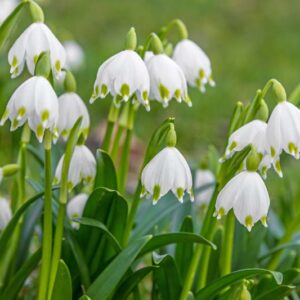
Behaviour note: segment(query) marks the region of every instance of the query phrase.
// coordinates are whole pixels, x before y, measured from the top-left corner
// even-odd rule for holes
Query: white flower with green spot
[[[272,112],[272,113],[268,122],[267,131],[266,129],[267,140],[270,148],[269,149],[271,156],[274,160],[279,157],[283,150],[287,153],[299,159],[300,139],[300,110],[296,106],[291,103],[287,101],[283,101],[278,103]]]
[[[190,107],[192,104],[190,98],[188,97],[187,86],[186,80],[183,72],[179,66],[170,58],[165,54],[156,54],[149,58],[146,62],[147,67],[149,72],[150,80],[150,99],[154,99],[162,103],[164,107],[168,106],[169,101],[174,97],[178,102],[185,101]]]
[[[228,145],[225,152],[225,157],[227,158],[231,157],[234,153],[242,150],[249,145],[254,145],[257,151],[261,156],[265,155],[268,150],[268,147],[266,141],[266,133],[267,123],[259,120],[254,120],[239,128],[231,134],[229,138]]]
[[[100,66],[94,86],[94,90],[89,103],[93,103],[98,98],[105,98],[110,93],[114,98],[114,102],[118,107],[122,101],[127,101],[134,95],[138,100],[142,104],[149,110],[150,109],[149,102],[149,94],[150,84],[149,75],[145,63],[135,51],[131,50],[125,50],[118,53],[107,60]]]
[[[215,216],[219,219],[224,215],[225,215],[233,208],[234,213],[240,223],[242,224],[250,231],[256,222],[260,220],[264,226],[267,226],[267,218],[270,202],[269,196],[264,182],[257,172],[245,170],[241,172],[230,180],[220,192],[217,198],[215,209]]]
[[[190,169],[185,159],[179,151],[174,147],[166,147],[157,154],[145,167],[142,172],[141,180],[143,188],[142,195],[149,193],[152,197],[154,205],[155,203],[170,190],[175,194],[180,202],[183,202],[183,198],[185,191],[190,194],[191,201],[193,201],[192,182],[192,177]]]
[[[44,52],[49,51],[52,71],[54,75],[58,80],[62,75],[62,69],[65,68],[66,56],[65,49],[51,31],[44,23],[37,22],[30,25],[19,37],[15,42],[9,52],[8,56],[8,60],[11,67],[10,72],[13,79],[22,73],[26,62],[27,67],[30,74],[34,75],[36,63],[40,55]]]
[[[90,126],[90,119],[88,111],[85,104],[81,98],[77,93],[72,92],[68,92],[58,97],[59,111],[59,116],[57,124],[57,129],[60,136],[65,140],[67,139],[71,130],[78,119],[78,118],[83,117],[81,124],[81,129],[86,137]]]
[[[11,122],[11,130],[14,130],[23,125],[27,120],[29,125],[29,126],[35,133],[39,141],[42,142],[45,130],[48,129],[57,135],[56,127],[56,123],[58,119],[58,99],[50,83],[42,76],[34,76],[29,79],[19,86],[10,99],[0,122],[2,126],[8,118]]]
[[[188,39],[184,39],[179,42],[176,46],[173,53],[173,59],[182,69],[188,82],[191,86],[195,86],[199,88],[201,92],[205,92],[205,86],[208,82],[212,86],[216,86],[212,76],[211,62],[206,54],[197,44],[192,41]]]
[[[2,231],[7,225],[11,219],[12,218],[12,214],[11,209],[9,203],[6,199],[2,198],[0,198],[0,231]]]
[[[67,215],[70,220],[75,219],[73,218],[78,218],[82,217],[83,212],[88,199],[88,195],[83,193],[81,193],[72,198],[67,204]],[[80,225],[78,222],[71,222],[72,227],[75,229],[79,229]]]
[[[77,145],[74,150],[70,163],[68,175],[68,189],[71,190],[78,184],[82,181],[87,184],[91,183],[94,178],[96,174],[96,162],[95,158],[90,150],[84,145]],[[57,166],[55,174],[54,183],[56,184],[60,182],[64,158],[64,154],[60,160]]]

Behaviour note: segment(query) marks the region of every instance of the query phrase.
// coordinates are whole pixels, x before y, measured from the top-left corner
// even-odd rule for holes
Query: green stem
[[[59,199],[59,207],[55,233],[53,251],[50,272],[48,291],[48,295],[46,299],[51,300],[57,272],[60,258],[61,254],[61,248],[63,236],[64,226],[64,219],[66,210],[66,206],[68,195],[68,177],[70,162],[79,136],[80,126],[82,121],[82,117],[77,120],[77,121],[71,131],[66,147],[62,169],[61,179],[61,183]]]
[[[46,299],[47,292],[48,288],[49,276],[49,271],[51,262],[52,246],[52,191],[52,173],[51,152],[52,134],[48,129],[45,133],[44,141],[45,159],[45,186],[44,207],[43,230],[42,255],[42,259],[40,279],[38,298],[40,300]]]
[[[221,254],[221,265],[220,269],[222,277],[223,276],[228,274],[231,272],[232,264],[232,254],[234,242],[235,222],[235,218],[234,214],[231,210],[226,217],[226,218],[224,230],[224,237],[222,249]]]
[[[299,214],[293,221],[287,229],[285,233],[281,239],[280,240],[277,246],[279,246],[288,242],[292,237],[295,231],[298,229],[299,225]],[[267,268],[267,269],[271,270],[275,270],[278,265],[279,265],[282,253],[283,253],[284,249],[275,253],[272,257],[268,263]]]
[[[113,160],[114,161],[116,160],[117,156],[119,150],[120,142],[124,129],[124,127],[119,125],[117,128],[117,131],[114,139],[112,148],[111,153],[111,157]]]
[[[107,152],[109,151],[112,135],[114,126],[119,114],[119,109],[115,106],[113,102],[112,102],[110,107],[107,125],[105,134],[102,145],[102,149]]]
[[[130,104],[127,123],[126,134],[123,150],[120,163],[119,182],[119,188],[121,193],[125,193],[127,175],[129,166],[129,160],[130,156],[131,144],[133,133],[133,128],[135,117],[135,108],[134,106],[131,102]]]
[[[210,256],[211,252],[211,248],[207,247],[205,248],[203,248],[203,252],[201,258],[201,271],[198,279],[196,291],[202,288],[206,285],[207,280],[207,276],[209,264]]]
[[[139,205],[141,189],[142,189],[141,181],[140,180],[136,189],[132,203],[130,209],[128,217],[128,219],[124,233],[123,240],[123,246],[125,247],[128,243],[129,238],[130,236],[131,230],[133,226],[137,210]]]

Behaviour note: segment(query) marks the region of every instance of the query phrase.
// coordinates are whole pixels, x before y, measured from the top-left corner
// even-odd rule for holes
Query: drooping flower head
[[[264,226],[267,226],[267,215],[270,203],[269,195],[264,182],[257,172],[261,158],[253,146],[252,149],[247,158],[246,163],[246,169],[235,176],[228,182],[220,192],[217,198],[215,208],[215,216],[219,219],[224,215],[225,215],[233,208],[234,213],[240,223],[242,224],[250,231],[256,222],[260,220]]]
[[[9,222],[12,216],[12,214],[10,206],[7,200],[3,198],[0,198],[0,231],[2,231],[6,226]]]
[[[183,202],[183,198],[185,191],[189,193],[192,201],[193,201],[192,184],[192,177],[190,169],[185,159],[179,151],[174,147],[167,147],[162,150],[147,164],[143,170],[141,178],[143,189],[143,194],[148,193],[152,195],[153,203],[154,204],[170,190],[175,194],[180,202]]]
[[[166,54],[162,54],[152,55],[146,62],[150,77],[150,99],[155,99],[162,103],[164,107],[168,106],[169,101],[174,97],[178,102],[185,101],[191,107],[191,101],[188,96],[186,79],[180,67],[170,58]]]
[[[208,82],[212,86],[216,85],[212,78],[212,72],[210,60],[206,54],[197,44],[192,41],[188,39],[183,39],[177,44],[174,50],[173,57],[174,61],[181,67],[186,78],[188,82],[191,86],[195,86],[199,88],[203,92],[205,92],[205,86]]]
[[[22,83],[13,94],[10,99],[1,120],[0,125],[3,125],[8,118],[11,122],[11,130],[14,130],[23,125],[27,120],[29,125],[29,126],[35,133],[40,143],[43,139],[45,129],[49,129],[55,134],[57,134],[55,126],[58,118],[58,100],[54,90],[48,81],[43,76],[35,76]]]
[[[270,153],[272,158],[274,159],[279,157],[283,150],[287,153],[293,156],[298,159],[299,158],[300,144],[300,112],[298,108],[290,102],[286,101],[282,101],[277,104],[272,113],[270,117],[266,131],[267,139],[270,149]]]
[[[44,52],[49,51],[52,70],[54,75],[58,80],[62,75],[62,69],[65,68],[66,56],[65,49],[47,26],[41,22],[37,22],[30,25],[19,37],[15,42],[9,52],[8,56],[8,60],[11,67],[10,72],[13,79],[22,73],[26,61],[27,68],[31,75],[34,75],[35,71],[35,67],[39,57]]]
[[[87,135],[89,129],[90,123],[90,119],[88,111],[83,101],[77,93],[73,92],[68,92],[58,97],[59,111],[59,116],[57,124],[57,128],[58,132],[65,140],[68,138],[70,131],[73,127],[79,117],[83,117],[81,124],[81,128],[84,134]]]
[[[98,98],[105,98],[109,92],[114,98],[116,105],[118,105],[122,101],[128,101],[134,94],[140,102],[147,108],[149,108],[149,99],[148,101],[150,84],[148,71],[144,62],[136,52],[132,50],[123,50],[105,61],[99,68],[94,86],[94,91],[90,101],[92,103]]]
[[[195,180],[195,189],[201,188],[207,185],[215,183],[216,180],[214,175],[210,170],[206,169],[200,169],[196,171]],[[195,201],[199,206],[206,205],[209,203],[212,197],[214,190],[214,184],[203,191],[200,192],[195,194]]]
[[[82,216],[84,209],[85,206],[88,199],[88,195],[83,193],[77,195],[73,198],[67,203],[67,214],[69,219],[79,218]],[[71,224],[74,229],[79,229],[80,224],[76,222],[72,222]]]
[[[90,183],[96,175],[96,162],[95,158],[89,149],[84,145],[77,145],[74,150],[74,152],[71,159],[68,176],[68,187],[70,191],[71,189],[82,181],[86,183]],[[64,154],[60,160],[57,166],[55,174],[54,182],[59,183],[61,179],[62,168],[64,159]]]

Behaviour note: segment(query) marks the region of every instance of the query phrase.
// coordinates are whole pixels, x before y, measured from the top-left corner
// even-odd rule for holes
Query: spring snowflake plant
[[[152,101],[159,101],[165,109],[173,99],[191,106],[192,102],[188,95],[188,85],[204,92],[208,84],[215,87],[210,59],[197,43],[190,38],[183,22],[179,20],[172,21],[156,33],[150,33],[143,44],[138,44],[134,28],[130,29],[126,37],[125,49],[119,49],[99,66],[90,102],[112,96],[105,134],[98,150],[89,149],[90,108],[77,91],[75,78],[70,70],[72,58],[54,32],[45,24],[42,10],[33,0],[21,1],[0,27],[0,49],[9,36],[8,60],[12,79],[21,74],[26,66],[30,75],[11,95],[1,120],[2,131],[9,131],[4,125],[8,120],[14,136],[21,130],[19,150],[15,163],[0,167],[0,185],[11,189],[11,193],[0,199],[0,299],[79,299],[83,300],[128,299],[261,299],[298,299],[299,260],[294,249],[298,244],[299,199],[293,203],[293,194],[284,195],[287,220],[281,219],[275,208],[281,203],[264,179],[272,166],[279,175],[283,174],[279,160],[285,152],[298,159],[300,147],[300,117],[296,92],[289,101],[282,85],[272,78],[246,106],[238,101],[228,127],[228,138],[222,158],[213,146],[204,157],[206,169],[197,170],[184,156],[177,138],[174,119],[170,118],[157,127],[149,141],[134,192],[129,187],[127,178],[136,116],[143,107],[150,113]],[[34,21],[19,37],[15,37],[11,29],[28,8]],[[270,114],[266,101],[269,91],[273,92],[278,103]],[[169,38],[169,33],[177,29],[179,39],[173,45]],[[64,80],[63,91],[57,89],[56,80]],[[197,204],[205,207],[200,216]],[[16,177],[11,186],[9,176]]]

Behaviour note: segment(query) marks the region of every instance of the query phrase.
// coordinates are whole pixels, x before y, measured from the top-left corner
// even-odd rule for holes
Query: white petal
[[[69,219],[78,218],[82,217],[83,212],[87,201],[88,199],[88,195],[83,193],[77,195],[68,202],[67,207],[67,214]],[[72,225],[73,228],[78,229],[79,227],[79,223],[75,222],[73,222]]]
[[[214,174],[209,170],[198,170],[196,171],[195,182],[195,189],[201,188],[202,187],[206,185],[215,183],[216,180]],[[203,191],[198,193],[195,195],[196,203],[200,205],[204,204],[208,204],[210,201],[214,191],[214,186],[212,186]]]
[[[0,198],[0,231],[2,231],[4,229],[11,219],[12,218],[12,214],[11,209],[7,200],[3,198]]]

